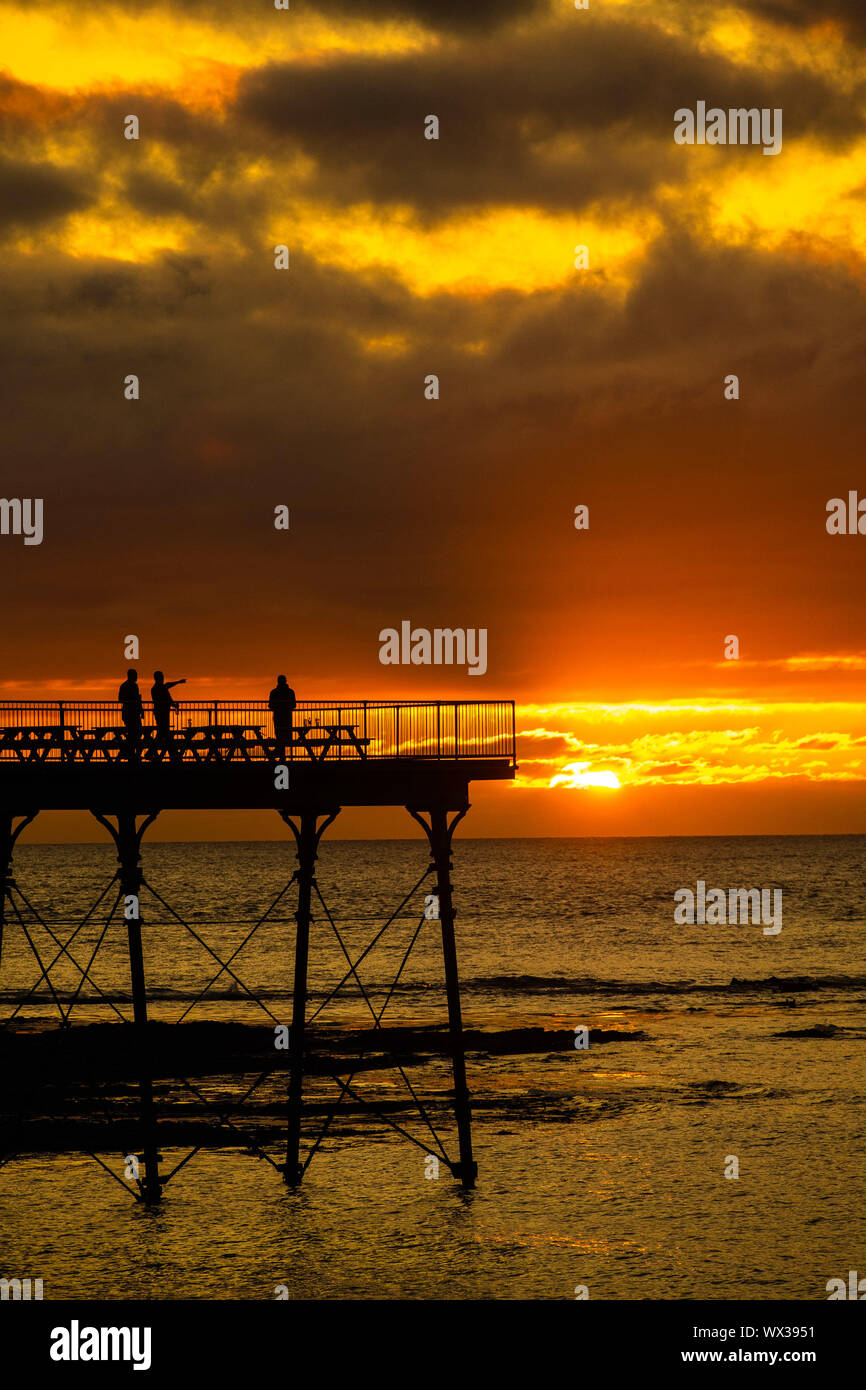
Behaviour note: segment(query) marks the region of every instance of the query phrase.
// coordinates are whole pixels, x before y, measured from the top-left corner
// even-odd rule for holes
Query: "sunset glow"
[[[779,704],[730,706],[708,702],[699,704],[607,705],[569,705],[521,710],[519,785],[556,787],[748,784],[777,780],[824,782],[866,782],[866,736],[861,705]],[[591,762],[562,761],[578,753],[591,758]]]
[[[620,785],[619,781],[614,773],[607,771],[592,771],[589,764],[573,763],[566,765],[561,772],[552,778],[550,783],[551,787],[561,785],[576,788],[598,787],[612,789],[618,789]]]
[[[620,1],[578,12],[567,0],[498,9],[400,5],[292,7],[97,0],[85,7],[0,0],[3,284],[11,398],[6,492],[39,489],[46,499],[46,544],[24,556],[4,548],[4,593],[10,600],[0,697],[104,696],[117,686],[120,636],[140,632],[144,665],[180,668],[195,699],[257,698],[286,667],[300,696],[517,700],[520,765],[516,786],[485,791],[490,827],[514,834],[528,822],[552,833],[707,827],[862,828],[866,689],[860,537],[827,535],[826,502],[863,484],[858,411],[866,266],[866,65],[855,15],[764,5]],[[694,96],[785,111],[782,152],[673,142],[673,111]],[[449,667],[382,666],[377,633],[408,618],[421,626],[485,627],[490,657],[483,680]],[[276,503],[291,507],[291,532],[277,538],[270,523]],[[123,402],[125,373],[141,376],[141,400]],[[274,247],[291,249],[289,273],[274,271]],[[424,139],[427,110],[438,110],[439,139]],[[722,396],[729,372],[741,382],[735,402]],[[140,120],[139,139],[124,138],[127,114]],[[588,507],[588,529],[573,527],[576,505]]]

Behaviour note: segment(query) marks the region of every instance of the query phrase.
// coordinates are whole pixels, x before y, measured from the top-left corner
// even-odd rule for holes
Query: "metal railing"
[[[161,757],[169,752],[175,760],[198,761],[235,756],[247,760],[323,758],[328,761],[397,758],[449,760],[488,758],[515,760],[515,709],[513,701],[452,701],[401,702],[357,701],[298,701],[292,719],[292,738],[277,741],[272,714],[266,701],[179,701],[171,712],[171,743],[158,741],[151,701],[143,701],[142,733],[133,755]],[[0,762],[79,762],[132,756],[133,751],[118,701],[21,701],[0,701]]]

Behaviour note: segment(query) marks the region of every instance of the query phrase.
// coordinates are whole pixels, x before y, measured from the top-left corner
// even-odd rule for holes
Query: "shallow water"
[[[371,1119],[351,1118],[344,1131],[328,1136],[298,1192],[289,1192],[269,1164],[234,1149],[201,1152],[171,1181],[161,1210],[141,1208],[84,1154],[15,1157],[0,1169],[2,1274],[44,1278],[45,1298],[271,1298],[280,1283],[296,1298],[385,1297],[571,1298],[582,1283],[594,1298],[826,1298],[826,1280],[864,1264],[862,1123],[866,981],[862,836],[722,839],[457,841],[454,876],[465,1026],[497,1031],[529,1026],[642,1030],[648,1038],[592,1045],[589,1050],[468,1058],[479,1186],[464,1194],[442,1166],[439,1179],[425,1177],[425,1153]],[[225,959],[284,885],[293,866],[285,846],[259,845],[158,845],[145,850],[145,872],[158,893]],[[324,843],[317,870],[322,895],[354,958],[427,867],[421,842]],[[46,921],[79,921],[114,872],[113,856],[99,846],[21,847],[16,857],[16,881]],[[153,1018],[176,1019],[219,969],[199,943],[143,893],[144,943]],[[712,887],[783,887],[783,930],[766,937],[759,926],[675,926],[673,892],[700,879]],[[289,1019],[292,921],[284,898],[232,966],[277,1020]],[[428,922],[383,1021],[428,1026],[445,1020],[437,923]],[[380,1004],[421,915],[429,879],[358,973]],[[320,908],[312,937],[312,1012],[346,970],[334,932]],[[105,993],[128,1014],[125,931],[119,919],[110,925],[93,974]],[[189,1017],[273,1024],[273,1019],[224,978]],[[19,927],[12,923],[4,944],[0,1017],[9,1017],[11,994],[39,974]],[[452,1154],[457,1144],[443,1102],[448,1078],[440,1059],[410,1072]],[[370,1015],[357,990],[322,1010],[321,1023],[361,1026]],[[357,1084],[374,1101],[405,1094],[398,1074],[376,1072]],[[44,995],[20,1016],[37,1027],[50,1023],[52,1000]],[[81,934],[74,948],[85,961],[108,913]],[[109,1018],[105,1002],[76,1006],[73,1022]],[[66,996],[79,977],[71,966],[51,973]],[[189,1151],[162,1147],[167,1170]],[[739,1179],[724,1178],[729,1154],[739,1158]],[[324,1097],[331,1082],[317,1077],[308,1094]],[[400,1119],[426,1144],[422,1121]],[[99,1154],[121,1176],[121,1155]]]

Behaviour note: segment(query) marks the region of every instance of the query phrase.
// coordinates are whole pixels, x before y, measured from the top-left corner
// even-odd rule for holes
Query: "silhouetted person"
[[[131,757],[140,742],[142,730],[143,707],[141,695],[137,680],[137,670],[129,668],[126,680],[120,686],[118,697],[121,707],[122,720],[127,732],[127,756]]]
[[[154,684],[151,689],[151,697],[153,704],[154,719],[157,731],[157,742],[170,746],[172,741],[170,722],[170,711],[177,706],[170,692],[173,687],[185,683],[184,679],[171,682],[166,682],[162,671],[154,671]]]
[[[280,758],[284,759],[286,746],[291,746],[292,740],[293,716],[296,705],[295,692],[288,686],[286,675],[278,675],[276,687],[270,692],[269,707],[273,714],[274,731],[277,750]]]

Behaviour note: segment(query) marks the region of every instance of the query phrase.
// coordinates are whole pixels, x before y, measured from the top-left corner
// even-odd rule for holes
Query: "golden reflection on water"
[[[513,1245],[534,1248],[543,1248],[550,1245],[567,1247],[585,1254],[600,1255],[610,1255],[626,1251],[634,1253],[648,1254],[650,1248],[629,1240],[608,1241],[601,1238],[585,1237],[579,1238],[554,1234],[532,1233],[503,1235],[487,1234],[474,1236],[475,1242],[481,1244],[492,1244]]]

